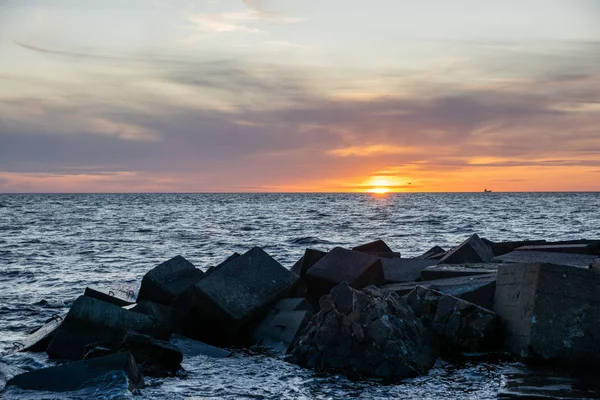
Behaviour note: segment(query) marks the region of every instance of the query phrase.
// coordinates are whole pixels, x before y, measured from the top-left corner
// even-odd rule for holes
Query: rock
[[[181,256],[177,256],[164,262],[148,272],[143,278],[140,290],[138,296],[138,302],[142,300],[148,300],[159,304],[170,305],[174,299],[192,285],[201,279],[204,274],[191,263]]]
[[[134,312],[140,313],[148,316],[159,325],[171,332],[181,332],[185,323],[184,322],[185,314],[181,311],[168,306],[151,302],[152,301],[143,300],[128,309]]]
[[[342,282],[346,282],[352,287],[359,289],[371,285],[378,285],[384,282],[384,277],[382,264],[379,258],[369,254],[336,247],[309,269],[306,275],[309,300],[312,304],[316,305],[320,297],[329,293],[333,287]]]
[[[188,315],[186,319],[187,325],[185,329],[186,335],[214,344],[234,344],[247,338],[239,333],[243,327],[260,318],[270,305],[293,290],[297,279],[295,275],[283,267],[260,248],[256,247],[224,265],[196,283],[174,303],[174,307],[188,311]]]
[[[439,260],[421,259],[409,259],[401,258],[389,259],[381,258],[385,282],[386,283],[413,282],[421,279],[421,271],[428,267],[439,264]]]
[[[560,265],[564,265],[584,268],[588,267],[590,263],[594,261],[596,257],[592,255],[572,254],[549,252],[527,251],[514,251],[495,258],[491,262],[514,263],[550,263]]]
[[[317,262],[324,257],[327,253],[322,251],[311,249],[306,249],[305,253],[299,261],[295,263],[291,270],[296,276],[300,277],[304,277],[309,269]]]
[[[270,309],[281,312],[282,311],[308,311],[314,313],[313,309],[309,302],[304,298],[283,298],[278,301],[271,306]]]
[[[30,334],[23,342],[23,346],[19,347],[19,351],[44,352],[52,340],[56,332],[62,323],[63,317],[56,315],[44,325]]]
[[[421,275],[423,281],[440,279],[453,278],[465,276],[492,274],[496,273],[499,264],[483,263],[473,263],[471,264],[441,264],[429,267],[422,270]]]
[[[596,246],[589,244],[568,244],[564,245],[550,244],[545,244],[541,245],[532,245],[522,246],[515,249],[515,251],[531,251],[552,252],[563,253],[580,254],[584,254],[593,255],[597,254],[597,250]]]
[[[416,316],[420,317],[425,326],[435,331],[440,339],[441,347],[446,354],[453,354],[467,352],[478,352],[498,350],[501,346],[503,339],[500,322],[496,314],[491,311],[466,301],[422,286],[419,286],[405,297]]]
[[[536,263],[527,265],[507,264],[499,268],[495,299],[494,309],[502,319],[507,329],[507,346],[510,351],[522,357],[573,365],[579,364],[597,366],[600,361],[600,342],[597,335],[600,330],[600,274],[593,270],[561,265]]]
[[[352,250],[366,253],[374,255],[383,258],[400,258],[402,253],[392,251],[390,247],[382,240],[376,240],[376,241],[354,247]]]
[[[328,295],[321,298],[321,311],[312,318],[304,333],[295,343],[289,360],[305,367],[343,373],[351,377],[366,377],[394,381],[426,373],[435,361],[435,354],[429,343],[429,336],[420,320],[416,318],[409,307],[403,299],[393,294],[384,295],[370,287],[360,291],[352,288],[344,282],[336,286]]]
[[[187,357],[192,357],[200,355],[216,358],[225,358],[230,356],[231,352],[220,348],[175,334],[173,334],[170,339],[169,342],[175,346]]]
[[[74,303],[47,349],[47,353],[52,357],[74,360],[81,360],[85,354],[85,346],[93,343],[100,342],[104,343],[117,341],[121,334],[128,330],[132,330],[160,338],[166,338],[168,333],[145,315],[123,309],[115,305],[85,296],[80,296]]]
[[[54,392],[65,392],[78,390],[90,385],[97,384],[97,379],[102,376],[112,372],[124,373],[128,379],[129,385],[129,390],[144,387],[144,380],[137,367],[134,357],[127,352],[110,355],[103,357],[45,368],[32,371],[21,374],[14,377],[7,382],[7,386],[16,386],[25,390],[40,390]]]
[[[132,353],[137,362],[141,372],[145,375],[162,377],[167,376],[173,376],[180,368],[180,364],[183,358],[182,353],[178,347],[171,343],[153,338],[149,336],[130,331],[126,333],[116,347],[120,351],[128,351]]]
[[[441,263],[448,264],[475,263],[483,263],[491,261],[493,254],[490,248],[481,240],[477,234],[474,234],[457,247],[448,252],[445,256],[441,258]]]
[[[435,246],[423,254],[419,256],[415,257],[415,259],[429,259],[438,260],[445,256],[447,252],[442,248],[439,246]]]
[[[402,283],[386,285],[379,289],[384,293],[395,293],[401,296],[408,294],[418,286],[422,286],[431,289],[462,299],[488,309],[492,309],[493,306],[496,282],[496,274],[490,274],[486,275],[480,275],[418,282],[406,283]]]
[[[128,292],[124,292],[119,290],[115,290],[103,291],[98,289],[94,289],[87,287],[84,292],[84,296],[90,297],[110,303],[121,307],[130,305],[135,303],[135,296],[133,291]]]
[[[492,250],[492,252],[496,257],[513,251],[517,248],[524,246],[535,245],[542,245],[547,243],[546,240],[533,240],[515,241],[493,242],[482,237],[482,241]]]
[[[280,311],[272,310],[259,325],[254,334],[254,338],[257,345],[279,352],[287,353],[295,340],[303,330],[312,316],[311,312],[306,310],[296,311]]]

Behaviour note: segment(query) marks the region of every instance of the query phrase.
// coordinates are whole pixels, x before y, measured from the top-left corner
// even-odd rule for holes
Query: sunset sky
[[[392,191],[587,191],[600,191],[600,0],[417,0],[196,0],[4,0],[0,2],[0,192],[189,192],[302,191],[349,192],[385,188]]]

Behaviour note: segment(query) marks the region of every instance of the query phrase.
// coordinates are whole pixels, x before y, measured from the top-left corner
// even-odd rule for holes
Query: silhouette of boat
[[[493,190],[484,189],[484,193],[491,193],[492,191]]]

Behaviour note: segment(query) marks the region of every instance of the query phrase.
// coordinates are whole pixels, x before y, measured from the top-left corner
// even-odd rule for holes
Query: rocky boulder
[[[502,346],[503,338],[502,331],[499,319],[494,312],[463,300],[434,290],[419,286],[406,296],[407,302],[415,314],[423,321],[424,325],[436,333],[443,351],[447,354],[455,354],[463,352],[477,352],[498,350]]]
[[[362,291],[351,288],[347,283],[342,282],[320,300],[321,311],[312,318],[304,332],[294,344],[289,360],[307,368],[340,372],[352,377],[376,378],[388,381],[396,381],[401,379],[426,373],[435,361],[435,353],[431,346],[428,333],[419,319],[415,317],[410,308],[402,298],[394,294],[383,295],[376,289],[370,286]]]

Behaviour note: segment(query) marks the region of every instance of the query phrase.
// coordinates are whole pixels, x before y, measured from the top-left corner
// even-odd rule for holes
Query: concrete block
[[[23,340],[23,345],[18,350],[22,352],[26,351],[37,352],[41,352],[45,351],[52,340],[56,332],[62,323],[63,317],[56,315],[44,325],[35,331],[31,333],[28,337]]]
[[[7,382],[7,386],[15,386],[25,390],[32,390],[56,392],[66,392],[79,390],[87,386],[98,384],[98,378],[112,372],[123,372],[127,377],[129,384],[129,390],[144,387],[143,377],[138,369],[134,358],[131,353],[123,352],[102,357],[31,371],[15,376]]]
[[[583,254],[593,255],[597,254],[597,246],[590,244],[568,244],[562,245],[558,244],[544,244],[540,245],[532,245],[522,246],[515,249],[515,251],[532,251],[553,252],[560,253]]]
[[[597,271],[569,266],[540,263],[525,265],[507,264],[499,268],[494,305],[494,309],[502,319],[507,329],[507,346],[510,351],[522,357],[552,361],[564,364],[597,365],[600,361],[600,342],[597,337],[597,333],[600,329],[600,275]]]
[[[123,309],[118,306],[85,296],[80,296],[74,303],[48,347],[47,353],[52,357],[74,360],[81,360],[85,354],[85,346],[95,342],[115,342],[125,331],[130,330],[160,338],[168,337],[168,333],[145,315]]]
[[[108,290],[94,289],[87,286],[84,292],[84,296],[90,297],[110,303],[121,307],[130,305],[135,303],[135,296],[133,291],[129,292],[125,292],[120,290]]]
[[[381,258],[385,282],[386,283],[411,282],[416,281],[421,279],[421,271],[428,267],[439,264],[439,260],[423,259],[411,259],[401,258],[389,259]]]
[[[283,267],[260,248],[255,247],[244,254],[224,265],[196,283],[183,295],[181,300],[175,301],[175,306],[186,310],[190,314],[186,321],[191,324],[186,328],[186,335],[213,343],[227,343],[231,340],[238,339],[236,335],[241,328],[266,312],[269,306],[292,291],[297,280],[295,275]]]
[[[447,252],[442,248],[441,247],[436,245],[423,254],[419,256],[415,257],[415,259],[433,259],[438,260],[445,256]]]
[[[421,275],[422,281],[441,279],[453,278],[457,277],[488,274],[492,274],[496,273],[499,264],[485,263],[473,263],[469,264],[441,264],[428,267],[422,270]]]
[[[486,244],[491,248],[492,252],[496,257],[513,251],[517,248],[524,246],[537,245],[542,245],[547,243],[546,240],[529,240],[513,241],[495,242],[482,238],[482,241]]]
[[[445,256],[441,258],[441,263],[449,264],[472,263],[481,263],[488,262],[493,258],[493,254],[490,248],[481,240],[477,234],[474,234],[457,247],[448,252]]]
[[[311,249],[306,249],[305,253],[299,261],[295,263],[291,270],[296,276],[300,277],[304,277],[309,269],[317,262],[325,256],[327,252]]]
[[[488,274],[436,280],[417,282],[392,284],[381,287],[380,290],[385,293],[392,292],[402,296],[408,294],[418,286],[422,286],[426,288],[435,290],[452,296],[457,297],[487,309],[492,309],[494,300],[496,280],[496,274]]]
[[[176,334],[173,334],[169,340],[169,342],[178,348],[183,353],[185,357],[206,356],[213,358],[225,358],[230,356],[231,352],[217,347]]]
[[[595,260],[596,256],[580,254],[570,254],[549,252],[529,251],[514,251],[495,258],[491,262],[514,263],[548,263],[586,268]]]
[[[391,253],[394,251],[382,240],[377,240],[372,242],[354,247],[352,250],[361,252],[372,253],[378,253],[382,252],[387,253]]]
[[[359,289],[371,285],[379,285],[385,281],[382,264],[379,258],[366,253],[336,247],[309,269],[306,275],[308,296],[311,304],[316,301],[322,296],[328,294],[331,289],[342,282],[348,283],[351,287]]]
[[[254,338],[257,345],[268,348],[272,350],[284,353],[288,352],[296,339],[301,334],[311,317],[313,313],[305,311],[272,311],[257,328],[254,334]]]
[[[172,307],[161,304],[150,302],[152,301],[143,300],[128,309],[132,311],[146,315],[162,327],[171,332],[179,332],[183,329],[185,316],[183,312]]]
[[[180,364],[183,358],[182,353],[179,348],[171,343],[153,338],[149,336],[130,331],[128,331],[123,336],[117,347],[119,351],[129,351],[134,357],[138,364],[140,371],[146,376],[153,376],[157,377],[172,376],[180,369]]]
[[[191,263],[181,256],[177,256],[162,263],[150,271],[143,277],[141,286],[137,301],[146,300],[161,304],[170,305],[174,299],[192,285],[201,279],[204,274]]]

